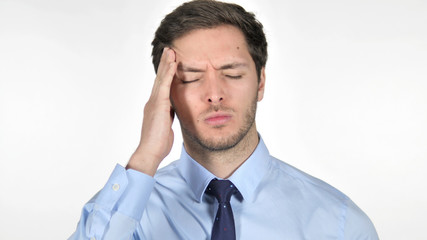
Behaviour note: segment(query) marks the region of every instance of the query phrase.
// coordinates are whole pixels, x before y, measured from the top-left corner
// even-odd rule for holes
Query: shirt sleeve
[[[343,238],[341,239],[348,240],[378,240],[379,238],[377,234],[376,230],[373,224],[369,218],[355,203],[348,199],[346,212],[345,213],[345,219],[343,229]]]
[[[150,195],[154,187],[155,180],[150,176],[131,169],[127,170],[120,165],[116,165],[116,167],[105,185],[83,208],[80,220],[75,231],[69,240],[111,240],[132,239],[138,224],[141,219]]]

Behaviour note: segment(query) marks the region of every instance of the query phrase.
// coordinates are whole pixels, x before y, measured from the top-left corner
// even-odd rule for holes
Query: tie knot
[[[237,189],[231,181],[227,180],[223,180],[213,179],[209,184],[207,189],[206,192],[211,195],[212,195],[217,199],[219,203],[222,203],[229,202],[231,197],[237,190]]]

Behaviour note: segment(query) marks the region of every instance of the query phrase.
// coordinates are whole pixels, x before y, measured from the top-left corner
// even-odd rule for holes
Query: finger
[[[154,82],[151,94],[152,96],[157,94],[160,83],[164,77],[166,72],[168,72],[169,69],[170,59],[168,55],[170,54],[170,48],[166,47],[163,50],[160,60],[159,65],[157,70],[157,74]]]
[[[162,52],[162,53],[159,64],[157,71],[157,75],[158,74],[164,69],[166,58],[167,52],[167,48],[165,47]]]
[[[177,65],[176,60],[176,55],[173,49],[168,49],[167,57],[168,69],[166,74],[169,78],[173,78],[176,72]],[[167,79],[170,80],[172,79]]]
[[[166,58],[167,57],[168,62],[176,62],[176,53],[174,49],[172,48],[167,48],[167,52],[168,51]]]
[[[170,88],[177,69],[177,65],[175,61],[175,52],[169,48],[165,48],[162,56],[161,63],[159,66],[159,70],[157,74],[156,80],[155,80],[152,92],[152,96],[156,96],[160,97],[164,99],[169,98],[170,92]]]
[[[160,81],[160,88],[162,91],[166,91],[162,94],[167,94],[168,99],[169,98],[170,90],[173,79],[176,73],[177,66],[176,62],[170,62],[168,66],[168,68],[165,74],[162,78],[163,79],[159,79]],[[170,54],[173,55],[174,55],[174,53]],[[162,95],[165,96],[166,98],[166,95]]]
[[[167,73],[168,67],[168,66],[170,63],[175,61],[175,56],[174,51],[167,47],[166,46],[163,50],[163,52],[160,61],[157,73],[157,75],[161,76],[165,74],[166,71]]]
[[[166,81],[166,84],[169,85],[175,74],[176,70],[176,65],[175,60],[176,56],[174,51],[173,50],[169,48],[165,48],[163,53],[162,55],[161,62],[159,66],[159,70],[157,74],[156,81],[157,82],[161,82],[159,83]]]

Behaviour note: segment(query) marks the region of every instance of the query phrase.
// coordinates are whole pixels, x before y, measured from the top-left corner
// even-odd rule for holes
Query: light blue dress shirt
[[[237,239],[266,239],[270,240],[281,239],[297,240],[301,239],[326,240],[341,240],[378,239],[374,226],[367,216],[344,194],[324,182],[309,175],[269,155],[268,150],[261,138],[258,146],[251,156],[239,167],[229,179],[240,190],[241,196],[235,195],[230,199],[235,221]],[[204,193],[209,182],[216,177],[190,157],[183,148],[180,159],[159,170],[154,178],[133,170],[127,170],[117,165],[104,188],[85,205],[76,231],[69,239],[101,239],[108,240],[149,239],[160,240],[189,239],[193,240],[210,239],[211,231],[218,204],[214,198]]]

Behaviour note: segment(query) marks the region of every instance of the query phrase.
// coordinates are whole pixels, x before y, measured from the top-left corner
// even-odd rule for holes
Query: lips
[[[232,117],[231,116],[230,114],[222,113],[217,113],[210,115],[204,119],[205,123],[215,126],[219,125],[223,125],[230,121]]]

